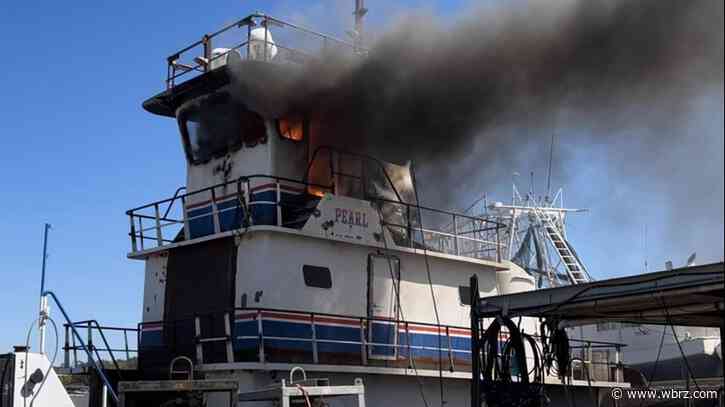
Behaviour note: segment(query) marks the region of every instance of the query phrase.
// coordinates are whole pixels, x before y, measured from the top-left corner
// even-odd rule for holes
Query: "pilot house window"
[[[281,137],[287,139],[294,141],[301,141],[304,139],[305,127],[304,119],[300,116],[291,116],[289,117],[281,118],[277,121],[278,131]]]
[[[308,265],[303,265],[303,275],[306,286],[311,287],[330,289],[332,286],[331,274],[329,268],[325,267],[314,266]]]
[[[233,101],[227,96],[222,95],[201,100],[182,109],[179,115],[179,122],[187,154],[192,163],[197,164],[207,162],[211,159],[221,157],[230,152],[236,151],[244,145],[252,147],[266,140],[266,130],[264,119],[258,114]]]

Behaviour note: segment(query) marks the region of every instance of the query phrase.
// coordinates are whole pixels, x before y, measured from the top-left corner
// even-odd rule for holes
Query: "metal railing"
[[[85,344],[81,336],[76,328],[56,295],[51,291],[44,291],[42,294],[46,301],[48,297],[54,301],[66,322],[65,322],[70,330],[70,334],[72,334],[74,339],[78,341],[82,347],[80,349],[87,355],[89,367],[95,370],[98,374],[103,384],[105,392],[110,393],[112,399],[117,403],[119,399],[116,392],[104,370],[99,363],[100,361],[96,361],[90,347]]]
[[[306,203],[295,202],[284,196],[285,191],[293,190],[300,196],[307,194],[313,189],[318,192],[335,192],[335,184],[330,186],[265,175],[251,175],[189,193],[176,194],[172,197],[128,210],[132,253],[161,247],[176,242],[257,225],[273,225],[281,227],[301,228],[299,219],[291,216],[293,212],[312,212],[316,208],[308,208]],[[503,225],[493,221],[397,201],[371,197],[367,199],[376,203],[382,223],[392,235],[395,245],[481,259],[501,260],[501,251],[504,246],[500,241]],[[262,200],[254,198],[251,194],[262,186],[273,191],[274,198]],[[206,224],[204,233],[195,232],[191,226],[200,222]],[[271,214],[263,217],[254,211],[261,208],[272,209]],[[200,207],[207,208],[199,214],[195,211]],[[446,228],[449,224],[454,225],[451,231]]]
[[[232,363],[300,363],[420,369],[442,369],[448,372],[471,372],[470,330],[462,327],[380,318],[260,308],[236,308],[227,312],[195,316],[188,320],[149,322],[138,325],[141,331],[140,347],[142,353],[160,349],[175,355],[181,354],[194,358],[197,364]],[[620,358],[623,344],[607,342],[570,339],[570,348],[574,363],[570,379],[619,382],[623,381],[623,365]],[[144,326],[163,327],[162,341],[152,346],[144,345]],[[337,323],[348,329],[336,338],[329,334],[330,323]],[[298,325],[293,329],[281,329],[271,324],[291,320]],[[213,356],[206,344],[219,343],[220,349]],[[392,335],[381,341],[379,335],[391,328]],[[216,332],[205,332],[204,328],[213,326],[215,320],[218,324]],[[508,338],[504,333],[499,339],[503,344]],[[336,347],[337,351],[330,351],[330,347]]]
[[[232,230],[262,224],[270,224],[282,227],[289,226],[285,220],[285,209],[305,209],[301,206],[287,201],[282,196],[283,190],[290,187],[296,188],[299,193],[305,193],[309,187],[324,191],[331,191],[332,187],[299,181],[282,177],[257,174],[239,178],[235,180],[218,184],[189,193],[177,194],[173,197],[131,209],[126,212],[129,217],[130,225],[131,251],[136,252],[160,247],[183,240],[190,240],[196,237],[193,232],[191,226],[195,221],[202,221],[211,217],[211,228],[209,235],[228,230],[229,222],[224,222],[223,218],[230,215],[236,222],[231,223]],[[256,222],[252,216],[254,207],[275,207],[272,222],[260,220]],[[272,188],[275,196],[274,200],[250,200],[250,192],[262,186]],[[194,214],[194,209],[202,206],[211,207],[211,211],[199,214]],[[220,208],[221,203],[233,204]]]
[[[129,328],[100,325],[95,319],[64,324],[65,333],[64,354],[63,368],[72,368],[87,367],[89,363],[86,350],[95,356],[102,369],[106,369],[104,357],[106,361],[110,360],[116,370],[135,368],[135,363],[128,362],[137,357],[138,328]],[[72,328],[85,333],[85,343],[78,343],[72,332]],[[116,356],[118,354],[123,355],[124,359],[119,360]],[[81,359],[77,354],[81,351]]]
[[[167,57],[167,69],[166,88],[173,89],[179,77],[208,72],[219,65],[217,60],[226,61],[231,56],[237,56],[242,59],[266,61],[280,63],[301,63],[320,53],[334,49],[341,49],[357,53],[365,52],[362,48],[352,43],[291,23],[260,13],[255,13],[230,24],[212,33],[204,34],[202,38]],[[266,28],[264,38],[253,38],[251,30],[255,27]],[[213,48],[212,43],[222,43],[227,51],[216,55],[212,54]],[[263,46],[262,55],[257,55],[253,49],[256,42]],[[269,33],[271,27],[275,27],[276,40],[272,41]],[[281,53],[273,57],[268,50],[273,46]]]

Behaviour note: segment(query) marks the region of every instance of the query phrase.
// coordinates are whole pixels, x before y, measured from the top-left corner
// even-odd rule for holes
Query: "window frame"
[[[274,119],[275,129],[279,138],[293,143],[302,143],[307,140],[309,131],[308,128],[309,127],[307,117],[304,115],[299,115],[302,125],[302,139],[298,140],[286,137],[282,133],[280,124],[281,120],[288,120],[286,117],[293,117],[297,116],[293,114],[288,116]]]
[[[256,143],[249,143],[245,141],[244,137],[240,134],[235,142],[231,145],[222,153],[211,153],[208,159],[196,159],[192,151],[191,139],[187,124],[190,115],[202,105],[206,105],[221,104],[225,102],[229,103],[234,101],[229,94],[215,94],[204,97],[191,100],[185,103],[178,109],[176,114],[177,122],[181,135],[184,151],[188,162],[193,165],[205,164],[214,159],[217,159],[231,153],[238,151],[243,147],[252,148],[259,144],[266,144],[268,140],[267,127],[267,120],[259,113],[249,109],[243,105],[239,105],[241,111],[243,109],[251,113],[256,114],[261,118],[265,128],[265,133]]]
[[[328,267],[311,265],[307,264],[303,264],[302,269],[303,281],[306,287],[312,288],[327,289],[332,289],[333,285],[331,269]],[[315,281],[319,281],[319,275],[314,277],[312,276],[308,276],[308,272],[313,273],[325,272],[326,274],[322,283],[316,285]]]

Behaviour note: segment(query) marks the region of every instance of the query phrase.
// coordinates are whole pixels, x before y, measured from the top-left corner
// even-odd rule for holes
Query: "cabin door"
[[[398,326],[399,314],[400,260],[393,256],[385,256],[371,253],[368,258],[368,315],[371,319],[368,331],[368,341],[372,344],[368,348],[369,358],[382,359],[396,359],[398,354]]]
[[[202,338],[218,338],[227,336],[224,314],[234,307],[236,265],[236,248],[233,238],[229,237],[176,248],[170,251],[167,266],[167,275],[165,301],[165,335],[176,356],[182,355],[188,356],[197,361],[198,352],[196,338],[197,330]],[[204,363],[212,363],[227,362],[226,342],[221,341],[202,343],[202,354]]]

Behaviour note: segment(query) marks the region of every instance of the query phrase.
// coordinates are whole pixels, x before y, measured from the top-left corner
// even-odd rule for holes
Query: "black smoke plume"
[[[476,171],[486,171],[487,157],[467,156],[477,139],[488,143],[487,154],[515,157],[530,141],[550,137],[552,117],[563,107],[577,112],[576,118],[606,125],[610,118],[638,104],[650,105],[657,114],[647,118],[669,123],[684,111],[688,100],[710,86],[723,86],[723,1],[711,0],[679,1],[671,0],[517,2],[515,7],[484,9],[450,27],[440,26],[435,18],[418,16],[403,21],[375,42],[366,58],[333,62],[327,57],[288,87],[290,108],[314,106],[326,127],[324,143],[373,154],[398,163],[412,159],[418,166],[452,168],[474,161]],[[530,132],[504,140],[490,130],[514,124],[535,128],[542,123],[549,125],[545,132]]]

